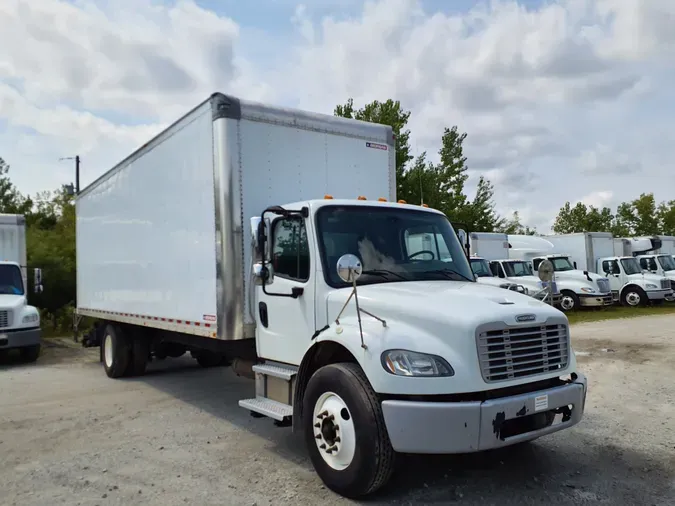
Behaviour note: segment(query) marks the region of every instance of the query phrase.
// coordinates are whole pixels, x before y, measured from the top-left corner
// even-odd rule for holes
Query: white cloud
[[[613,195],[613,191],[595,191],[581,198],[579,201],[580,202],[588,206],[592,206],[600,209],[604,207],[608,206],[612,203]]]
[[[561,0],[527,8],[507,0],[481,4],[467,13],[428,12],[416,0],[383,0],[360,3],[350,0],[348,15],[330,3],[284,1],[289,7],[288,19],[274,20],[296,36],[260,36],[262,28],[247,26],[183,0],[164,5],[154,0],[121,0],[113,2],[86,0],[2,0],[0,8],[0,155],[13,165],[13,177],[24,191],[52,188],[71,179],[70,169],[57,159],[77,153],[83,157],[83,181],[90,181],[178,116],[217,89],[250,98],[330,113],[335,105],[353,96],[358,105],[374,99],[398,98],[411,112],[412,147],[435,157],[443,127],[455,125],[467,132],[466,151],[473,181],[482,173],[494,181],[499,210],[521,209],[521,217],[545,232],[557,210],[566,200],[622,201],[642,192],[655,191],[658,199],[673,198],[674,178],[662,178],[657,185],[651,176],[669,168],[674,143],[667,131],[675,96],[670,85],[675,74],[675,3],[658,0]]]

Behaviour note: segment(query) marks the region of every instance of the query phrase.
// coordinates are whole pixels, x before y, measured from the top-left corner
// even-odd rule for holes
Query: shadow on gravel
[[[675,498],[664,499],[674,492],[670,487],[675,475],[675,457],[671,452],[665,465],[662,458],[620,448],[606,436],[607,427],[612,427],[612,421],[591,412],[579,427],[519,446],[475,454],[452,456],[399,456],[395,475],[388,486],[363,504],[483,504],[487,505],[568,504],[600,503],[622,505],[675,504]],[[312,469],[301,436],[292,434],[291,428],[277,428],[269,418],[255,419],[237,405],[240,399],[254,396],[254,381],[236,376],[229,368],[202,369],[190,359],[182,358],[153,363],[145,376],[122,381],[145,383],[271,442],[271,450],[302,469]],[[621,435],[616,433],[617,442]]]

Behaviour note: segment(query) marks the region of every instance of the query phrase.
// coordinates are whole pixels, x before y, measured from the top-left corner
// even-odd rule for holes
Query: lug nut
[[[322,438],[322,435],[320,434],[316,434],[315,436],[315,440],[316,438],[317,440]]]
[[[328,410],[324,411],[318,415],[317,414],[317,418],[321,419],[322,418],[328,415],[328,411],[326,411]]]
[[[318,447],[321,449],[325,449],[326,447],[326,445],[324,444],[322,444]]]
[[[326,452],[330,454],[334,451],[337,451],[337,447],[338,446],[334,445],[333,446],[327,449]]]
[[[317,423],[313,426],[316,428],[320,428],[321,426],[321,424],[319,423]]]
[[[341,442],[341,440],[339,436],[337,437],[335,437],[334,442],[336,443]]]

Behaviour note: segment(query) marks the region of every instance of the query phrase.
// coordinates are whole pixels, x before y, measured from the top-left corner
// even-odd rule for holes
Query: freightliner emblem
[[[536,315],[532,314],[524,314],[522,315],[517,315],[515,318],[517,322],[524,322],[533,321],[536,319]]]

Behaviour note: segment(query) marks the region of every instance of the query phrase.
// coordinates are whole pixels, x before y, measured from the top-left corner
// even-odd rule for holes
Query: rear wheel
[[[355,498],[372,493],[387,483],[394,469],[395,454],[388,437],[379,400],[359,366],[352,363],[341,363],[325,366],[316,371],[308,383],[303,401],[303,431],[310,458],[318,474],[328,488],[346,497]]]
[[[140,376],[144,374],[150,357],[150,341],[146,335],[139,331],[136,331],[130,344],[131,350],[131,359],[129,367],[129,375],[134,376]]]
[[[112,324],[108,324],[105,329],[102,344],[104,369],[109,378],[119,378],[125,375],[130,364],[131,358],[131,351],[129,341],[118,326]]]

